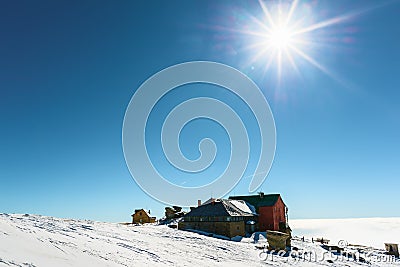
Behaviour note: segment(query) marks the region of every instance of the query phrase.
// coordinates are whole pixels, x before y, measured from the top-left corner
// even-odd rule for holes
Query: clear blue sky
[[[400,1],[374,8],[382,1],[313,1],[308,3],[312,13],[307,16],[317,22],[354,12],[348,20],[311,32],[309,38],[319,38],[321,45],[308,47],[308,54],[335,75],[330,76],[305,60],[297,57],[298,74],[289,64],[284,64],[280,82],[276,81],[274,66],[263,76],[261,68],[268,60],[262,57],[249,66],[246,62],[258,52],[245,48],[251,38],[238,31],[252,24],[250,16],[260,18],[264,15],[258,2],[246,4],[239,1],[162,1],[158,2],[118,1],[1,1],[0,9],[0,212],[15,213],[32,213],[55,216],[112,221],[128,221],[134,208],[148,208],[157,216],[162,215],[165,206],[144,194],[131,177],[124,160],[121,142],[122,124],[125,110],[136,89],[150,76],[166,67],[186,61],[207,60],[228,64],[244,72],[258,84],[268,100],[274,115],[277,129],[277,148],[274,164],[261,189],[267,193],[281,193],[289,208],[291,218],[399,217],[400,158]],[[231,194],[247,194],[248,179],[243,179]],[[184,147],[190,158],[190,141]],[[200,87],[192,91],[205,92],[210,89]],[[210,127],[223,135],[223,131],[214,125]],[[356,12],[372,6],[367,12]]]

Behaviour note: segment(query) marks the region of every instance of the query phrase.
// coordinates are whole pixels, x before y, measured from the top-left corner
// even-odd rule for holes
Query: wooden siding
[[[137,210],[132,216],[132,223],[153,223],[157,220],[156,219],[155,217],[150,217],[146,211],[142,209],[141,210]]]
[[[259,221],[259,227],[260,231],[264,231],[268,230],[279,231],[279,223],[281,222],[285,224],[287,223],[286,220],[286,207],[281,198],[279,197],[278,201],[272,206],[259,207],[259,218],[258,223]]]

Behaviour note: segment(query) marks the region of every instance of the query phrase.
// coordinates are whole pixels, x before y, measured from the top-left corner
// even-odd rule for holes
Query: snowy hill
[[[118,224],[79,220],[63,219],[34,215],[18,215],[0,214],[0,266],[165,266],[263,266],[267,265],[278,266],[285,266],[289,265],[300,266],[385,266],[400,265],[400,262],[389,263],[381,262],[377,256],[386,256],[379,250],[369,248],[370,256],[375,258],[368,259],[370,264],[332,258],[333,254],[329,253],[319,245],[308,241],[303,242],[299,239],[293,240],[292,245],[298,249],[294,254],[284,257],[276,255],[272,256],[259,248],[263,243],[253,244],[249,238],[238,242],[223,240],[190,232],[173,229],[161,225],[129,226]],[[312,251],[321,256],[316,262],[308,261],[305,253]]]

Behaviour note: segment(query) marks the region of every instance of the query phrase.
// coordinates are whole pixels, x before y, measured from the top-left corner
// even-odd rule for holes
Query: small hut
[[[151,217],[150,215],[150,211],[147,211],[143,209],[136,209],[134,213],[130,216],[132,216],[132,224],[136,224],[138,223],[142,224],[147,223],[153,223],[156,221],[156,217]]]
[[[399,257],[399,255],[398,244],[390,243],[385,243],[385,247],[388,254],[390,255],[394,255],[395,257]]]
[[[273,231],[267,230],[267,239],[269,246],[268,248],[271,250],[284,250],[286,249],[287,241],[290,237],[290,235],[286,233],[284,233],[277,231]]]

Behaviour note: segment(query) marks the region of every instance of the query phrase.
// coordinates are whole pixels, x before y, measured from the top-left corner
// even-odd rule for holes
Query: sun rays
[[[317,50],[321,48],[334,45],[328,39],[333,37],[329,30],[338,25],[348,21],[363,12],[371,10],[371,8],[334,17],[318,21],[310,6],[295,0],[290,3],[258,1],[263,15],[261,19],[249,14],[249,20],[253,25],[243,30],[239,30],[241,34],[248,36],[244,50],[249,50],[251,55],[247,61],[246,66],[261,66],[264,74],[273,68],[277,75],[278,84],[283,76],[283,71],[293,70],[299,74],[299,62],[302,61],[318,69],[335,80],[341,82],[336,74],[321,63],[317,58]]]
[[[351,63],[352,54],[355,50],[355,45],[359,39],[361,30],[358,26],[357,18],[377,9],[388,5],[397,0],[386,0],[373,5],[365,5],[351,8],[331,2],[288,0],[260,0],[256,2],[247,2],[227,8],[228,12],[216,18],[210,28],[215,31],[214,38],[218,41],[212,48],[222,55],[228,55],[240,64],[240,68],[247,73],[254,75],[257,79],[264,80],[268,79],[268,87],[283,88],[292,88],[297,81],[305,81],[304,78],[313,77],[319,72],[323,73],[341,86],[350,89],[354,87],[353,83],[346,78],[346,74],[342,73],[341,64]]]

